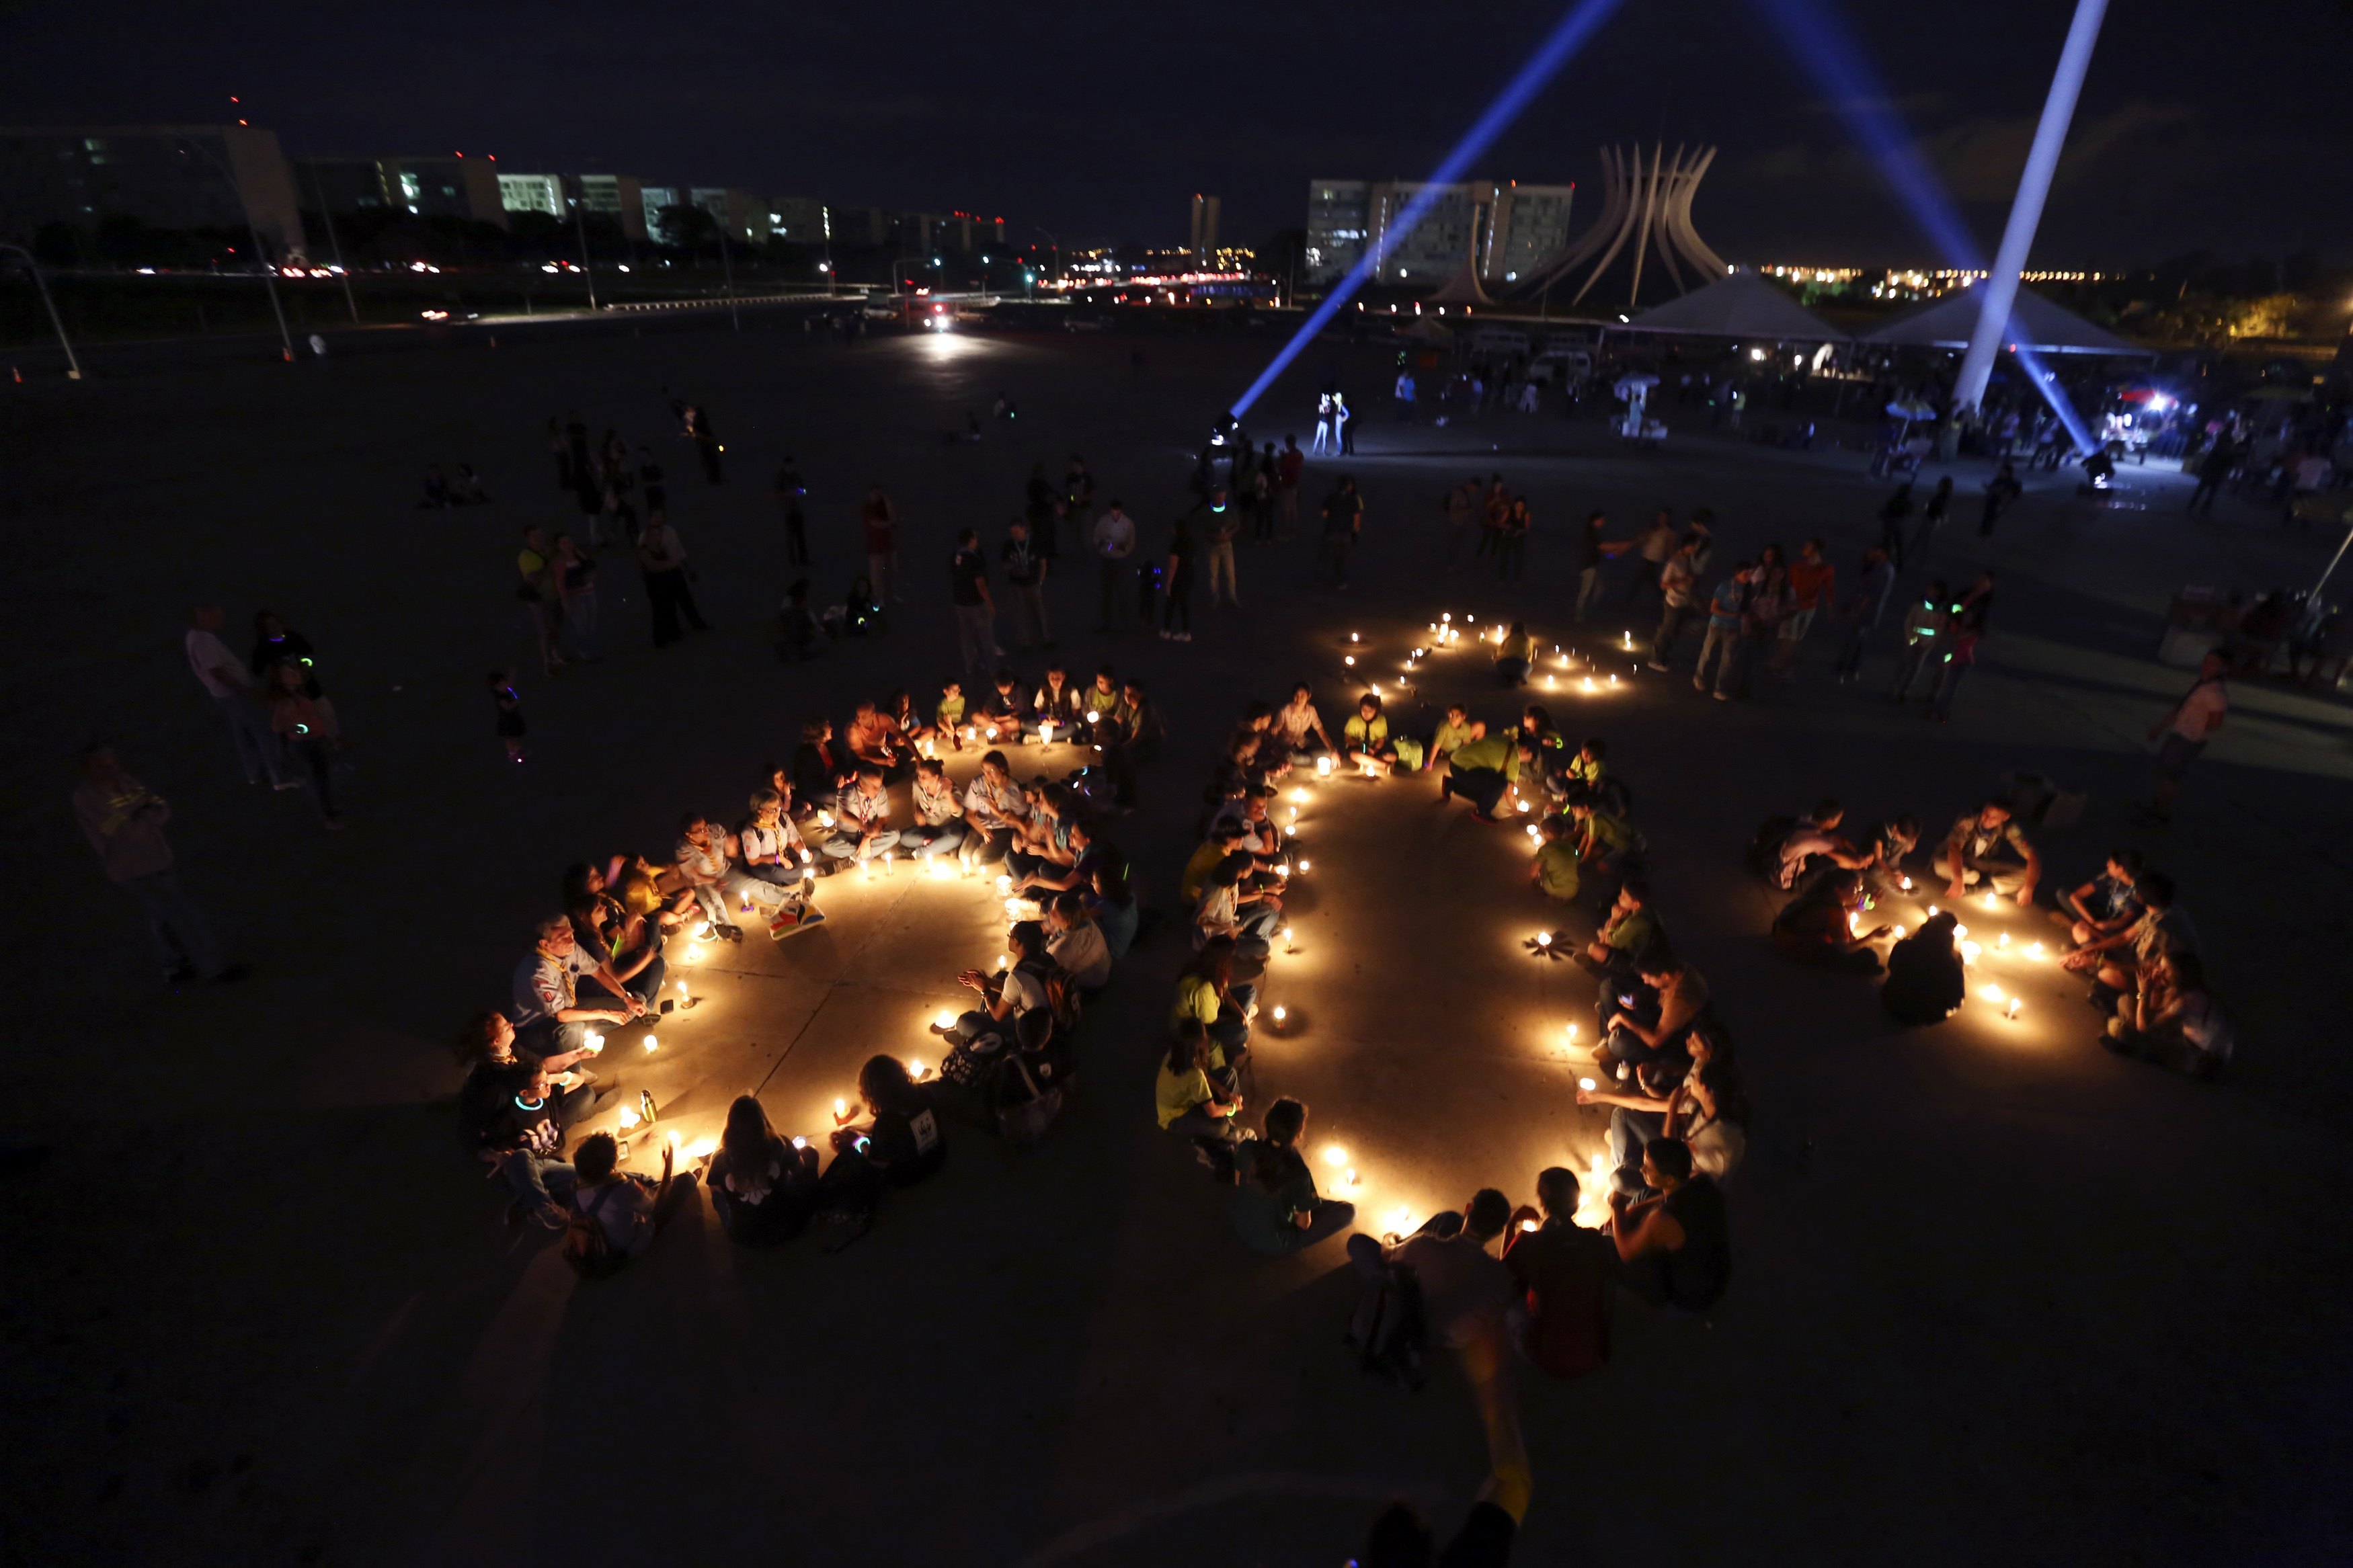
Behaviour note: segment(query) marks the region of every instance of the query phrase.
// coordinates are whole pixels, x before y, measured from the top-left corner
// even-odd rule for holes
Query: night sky
[[[1228,237],[1248,243],[1303,221],[1310,176],[1419,177],[1440,156],[1561,10],[1549,5],[1444,5],[1377,0],[1193,1],[1176,5],[843,5],[390,4],[366,7],[0,0],[8,120],[24,124],[218,121],[231,91],[296,154],[489,151],[510,169],[589,168],[862,205],[1003,215],[1022,237],[1181,243],[1192,191],[1222,195]],[[2353,26],[2349,0],[2267,0],[2238,7],[2179,0],[2114,0],[2035,257],[2043,266],[2128,266],[2200,248],[2231,258],[2315,249],[2336,260],[2353,253],[2353,134],[2342,109]],[[1483,162],[1491,177],[1580,184],[1580,221],[1599,205],[1598,145],[1639,136],[1722,146],[1694,207],[1700,233],[1731,259],[1751,262],[1936,262],[1814,86],[1746,0],[1633,0]],[[2073,8],[2063,0],[1991,0],[1935,7],[1822,0],[1847,21],[1989,249]]]

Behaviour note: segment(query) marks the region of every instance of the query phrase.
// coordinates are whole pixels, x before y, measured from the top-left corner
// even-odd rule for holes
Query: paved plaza
[[[1080,454],[1159,548],[1211,417],[1257,373],[1271,340],[1022,334],[811,343],[752,314],[746,330],[538,338],[311,362],[149,366],[74,386],[5,387],[13,613],[2,626],[14,744],[1,760],[26,1014],[11,1030],[4,1132],[56,1154],[10,1179],[0,1485],[9,1563],[706,1563],[753,1552],[779,1562],[1338,1564],[1386,1497],[1458,1520],[1486,1449],[1451,1365],[1418,1394],[1365,1378],[1339,1341],[1356,1287],[1334,1240],[1278,1262],[1236,1242],[1224,1193],[1151,1120],[1151,1084],[1183,955],[1176,882],[1215,749],[1250,699],[1314,684],[1328,723],[1377,679],[1401,727],[1423,730],[1456,698],[1499,724],[1517,710],[1468,643],[1402,669],[1440,616],[1520,619],[1585,661],[1535,696],[1570,736],[1606,736],[1651,846],[1655,902],[1737,1039],[1756,1109],[1747,1159],[1728,1182],[1735,1274],[1708,1320],[1662,1316],[1621,1300],[1611,1365],[1577,1384],[1517,1382],[1535,1476],[1519,1561],[1534,1563],[2315,1562],[2342,1555],[2352,1253],[2333,1215],[2353,1083],[2341,1049],[2353,877],[2353,713],[2341,700],[2244,681],[2228,727],[2188,779],[2175,827],[2137,826],[2152,773],[2143,733],[2190,678],[2154,659],[2166,605],[2189,583],[2256,590],[2309,584],[2336,543],[2235,500],[2184,514],[2190,480],[2127,468],[2115,505],[2050,475],[1988,541],[1975,531],[1981,466],[1911,585],[1990,570],[1998,580],[1987,661],[1939,727],[1885,700],[1890,636],[1856,687],[1833,686],[1826,629],[1806,645],[1797,680],[1709,702],[1622,649],[1648,603],[1573,625],[1573,528],[1592,507],[1626,538],[1655,507],[1718,518],[1717,571],[1767,542],[1821,536],[1843,574],[1876,534],[1883,488],[1852,451],[1787,452],[1680,432],[1660,451],[1627,451],[1594,422],[1494,414],[1440,428],[1388,422],[1389,349],[1314,346],[1247,421],[1306,444],[1318,375],[1332,363],[1367,404],[1357,453],[1314,460],[1287,539],[1243,545],[1241,606],[1197,598],[1191,644],[1097,634],[1092,566],[1067,554],[1049,595],[1060,654],[1082,680],[1101,662],[1150,681],[1171,731],[1139,807],[1111,828],[1167,917],[1083,1025],[1084,1091],[1039,1149],[957,1128],[942,1178],[893,1197],[855,1247],[733,1248],[701,1207],[608,1281],[584,1284],[553,1237],[501,1225],[502,1194],[458,1152],[450,1039],[470,1012],[501,1002],[567,863],[623,850],[664,853],[683,809],[733,820],[808,718],[903,686],[926,708],[956,663],[945,563],[955,531],[978,527],[993,554],[1032,465]],[[1360,1226],[1460,1205],[1474,1187],[1533,1202],[1535,1173],[1602,1150],[1606,1114],[1577,1103],[1563,1025],[1591,1026],[1594,981],[1524,946],[1551,911],[1526,881],[1528,840],[1441,803],[1430,777],[1305,782],[1293,952],[1277,951],[1262,1000],[1289,1017],[1261,1025],[1250,1119],[1278,1093],[1311,1106],[1321,1180],[1352,1169]],[[2079,825],[2038,832],[2050,883],[2071,888],[2130,842],[2175,876],[2242,1043],[2232,1077],[2194,1085],[2099,1050],[2078,982],[2024,952],[2061,935],[2040,913],[1967,911],[2008,1018],[1978,1001],[1931,1030],[1898,1029],[1870,982],[1781,962],[1767,889],[1742,869],[1760,820],[1830,794],[1862,818],[1915,811],[1932,836],[2015,771],[2087,796]],[[937,1059],[924,1026],[1001,950],[1004,911],[987,882],[902,867],[821,884],[823,930],[771,947],[754,932],[675,969],[693,1003],[598,1069],[663,1106],[662,1130],[713,1138],[729,1100],[755,1091],[786,1135],[820,1133],[879,1049]],[[512,594],[519,528],[584,521],[551,482],[551,414],[655,445],[712,632],[657,654],[635,573],[608,563],[602,664],[543,678]],[[275,609],[310,637],[350,736],[349,829],[333,836],[299,794],[250,789],[180,649],[190,605]],[[168,994],[65,808],[77,746],[107,736],[172,805],[189,890],[255,971],[240,986]],[[869,481],[902,515],[904,600],[883,634],[786,666],[767,648],[787,566],[769,480],[792,453],[806,474],[818,602],[836,602],[862,561],[856,509]],[[1446,488],[1499,472],[1533,500],[1524,582],[1440,561]],[[1319,584],[1313,509],[1338,473],[1368,500],[1366,542],[1340,594]],[[510,765],[493,734],[486,671],[512,667],[531,722],[531,759]],[[727,482],[708,486],[669,397],[708,406],[726,443]],[[417,507],[427,463],[470,462],[494,504]],[[1061,772],[1075,748],[1025,749],[1016,768]]]

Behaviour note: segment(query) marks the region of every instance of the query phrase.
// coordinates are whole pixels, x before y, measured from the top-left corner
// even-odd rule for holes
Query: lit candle
[[[1300,787],[1294,787],[1289,794],[1289,800],[1295,805],[1306,803],[1309,797],[1307,791]]]
[[[1344,656],[1344,662],[1345,666],[1353,668],[1356,662],[1354,655]]]
[[[1960,944],[1960,951],[1966,964],[1975,964],[1981,953],[1982,950],[1980,943],[1973,942],[1965,942]]]
[[[643,1038],[641,1043],[644,1050],[649,1053],[656,1051],[658,1047],[658,1037],[654,1034],[649,1033]]]
[[[1985,896],[1985,906],[1989,910],[1999,910],[2000,905],[2000,899],[1997,893],[1989,891]]]
[[[1553,690],[1557,689],[1556,678],[1549,676],[1546,676],[1545,686],[1547,690]]]
[[[1356,1171],[1352,1168],[1345,1171],[1341,1180],[1340,1185],[1343,1190],[1350,1190],[1356,1186],[1358,1179]]]
[[[1582,685],[1583,691],[1588,694],[1592,693],[1597,689],[1593,680],[1589,676],[1583,679]]]
[[[1404,1205],[1398,1205],[1390,1211],[1388,1216],[1388,1228],[1395,1233],[1403,1233],[1409,1230],[1413,1223],[1412,1210]]]
[[[689,984],[685,980],[680,980],[675,987],[681,995],[689,994]]]
[[[808,1147],[807,1140],[803,1136],[797,1135],[791,1139],[791,1145],[797,1150],[801,1150]]]
[[[1001,952],[996,959],[996,967],[999,970],[1005,970],[1008,964],[1008,957]]]
[[[1272,1019],[1275,1026],[1279,1028],[1287,1019],[1287,1008],[1278,1004],[1272,1010]]]
[[[1335,1144],[1327,1146],[1322,1154],[1326,1163],[1336,1166],[1345,1165],[1347,1157],[1345,1148]]]
[[[1623,648],[1627,651],[1632,651],[1633,645],[1630,629],[1623,634]]]
[[[1333,759],[1327,755],[1318,757],[1316,763],[1316,771],[1319,776],[1328,776],[1333,770]]]
[[[1953,934],[1956,940],[1968,938],[1968,931],[1965,924],[1956,923],[1953,931]]]
[[[1352,645],[1360,641],[1360,637],[1358,633],[1352,631],[1350,638]]]
[[[617,1113],[617,1124],[625,1131],[636,1128],[641,1121],[640,1114],[635,1109],[624,1106]]]
[[[1568,1044],[1573,1046],[1577,1039],[1578,1032],[1578,1026],[1572,1022],[1565,1026],[1566,1037]]]
[[[834,1111],[837,1121],[846,1120],[848,1113],[847,1100],[838,1097],[834,1102]]]
[[[1997,944],[1997,949],[2006,949],[2010,939],[2007,931],[1998,934]]]
[[[592,1053],[602,1050],[606,1037],[601,1034],[591,1033],[586,1036],[586,1046]]]
[[[2037,960],[2041,960],[2045,956],[2043,943],[2037,942],[2030,945],[2029,955]]]
[[[2004,994],[1998,985],[1988,984],[1980,988],[1979,994],[1981,998],[1989,1002],[1999,1003],[2004,999]]]
[[[911,1078],[919,1081],[924,1077],[928,1069],[920,1058],[909,1058],[908,1070]]]
[[[703,955],[701,945],[691,943],[688,948],[687,956],[690,962],[700,962]]]
[[[1310,870],[1310,862],[1303,858],[1298,864],[1298,869],[1303,875]]]
[[[1891,927],[1891,937],[1895,940],[1902,940],[1905,933],[1905,928],[1899,923]]]
[[[819,826],[829,828],[834,826],[834,816],[828,812],[820,812],[818,816]],[[805,849],[804,854],[805,861],[807,857],[807,852]]]
[[[1911,890],[1913,886],[1912,879],[1907,877],[1900,878],[1900,883],[1902,889],[1907,891]]]
[[[1532,1218],[1521,1221],[1521,1228],[1524,1233],[1532,1233],[1539,1229],[1539,1222]]]
[[[1040,737],[1042,744],[1050,745],[1053,742],[1053,735],[1054,724],[1050,720],[1040,723]]]
[[[958,1016],[954,1008],[943,1008],[935,1016],[935,1025],[944,1030],[952,1027],[955,1023]]]
[[[1553,938],[1552,933],[1548,931],[1537,932],[1535,940],[1540,948],[1548,948],[1551,944]]]
[[[2013,996],[2010,1000],[2007,1005],[2005,1015],[2007,1018],[2014,1020],[2023,1005],[2021,999]]]
[[[715,1140],[707,1138],[698,1140],[685,1150],[689,1159],[701,1159],[705,1158],[715,1152],[717,1145]]]
[[[1579,1089],[1586,1092],[1592,1092],[1597,1087],[1596,1080],[1590,1077],[1580,1077],[1577,1081]]]

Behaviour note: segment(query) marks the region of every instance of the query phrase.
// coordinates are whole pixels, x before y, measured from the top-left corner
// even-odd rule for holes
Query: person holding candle
[[[1957,918],[1947,910],[1928,918],[1917,931],[1894,942],[1886,961],[1887,977],[1881,988],[1882,1005],[1891,1017],[1907,1025],[1925,1026],[1944,1022],[1962,1005],[1967,993],[1965,963],[1953,938]]]
[[[1606,878],[1619,876],[1643,847],[1642,836],[1621,817],[1601,808],[1590,791],[1578,787],[1568,792],[1568,813],[1574,824],[1574,847],[1585,869]]]
[[[478,1154],[506,1183],[512,1197],[506,1217],[512,1226],[531,1216],[551,1230],[563,1230],[568,1217],[561,1201],[576,1185],[575,1169],[561,1159],[565,1129],[574,1120],[559,1099],[558,1076],[544,1062],[522,1061],[510,1055],[501,1061],[485,1060],[470,1078],[460,1097],[461,1131]],[[592,1094],[582,1087],[572,1092],[584,1100]]]
[[[1219,1087],[1212,1079],[1208,1067],[1212,1048],[1198,1018],[1187,1018],[1176,1026],[1168,1050],[1160,1066],[1155,1083],[1155,1114],[1161,1130],[1205,1146],[1204,1160],[1221,1173],[1230,1171],[1229,1146],[1240,1139],[1233,1121],[1244,1105],[1240,1094]]]
[[[818,1151],[788,1142],[776,1132],[759,1100],[746,1093],[732,1102],[722,1138],[703,1174],[713,1207],[730,1241],[741,1246],[772,1246],[801,1234],[817,1205],[819,1184]]]
[[[1680,1138],[1662,1137],[1651,1141],[1641,1152],[1642,1186],[1659,1196],[1636,1200],[1625,1192],[1611,1193],[1609,1231],[1623,1266],[1620,1279],[1647,1301],[1702,1313],[1718,1303],[1728,1286],[1731,1258],[1727,1221],[1722,1194],[1712,1178],[1696,1172],[1691,1150]]]
[[[1241,956],[1262,962],[1271,951],[1270,938],[1281,920],[1281,896],[1270,890],[1246,890],[1243,885],[1252,868],[1251,857],[1240,850],[1229,854],[1207,879],[1193,914],[1194,945],[1197,952],[1219,936],[1233,939]]]
[[[1002,860],[1016,837],[1014,824],[1028,815],[1028,805],[1019,790],[1013,784],[1004,752],[993,748],[983,756],[980,771],[967,787],[964,799],[965,844],[962,851],[968,865]]]
[[[1788,903],[1773,921],[1771,934],[1776,950],[1783,956],[1796,962],[1876,973],[1882,963],[1873,943],[1888,933],[1890,928],[1883,923],[1864,931],[1858,926],[1865,893],[1861,877],[1852,870],[1837,869]]]
[[[843,741],[850,758],[859,763],[881,769],[886,781],[894,782],[911,773],[914,748],[894,720],[884,713],[873,700],[860,700]]]
[[[1248,1051],[1256,993],[1253,984],[1234,983],[1231,971],[1240,946],[1229,935],[1208,938],[1180,973],[1170,1017],[1171,1027],[1181,1029],[1187,1018],[1199,1022],[1211,1046],[1205,1067],[1229,1089]]]
[[[1636,975],[1655,999],[1655,1019],[1646,1022],[1642,1015],[1653,1010],[1647,1001],[1638,1007],[1639,991],[1605,992],[1596,1011],[1603,1039],[1596,1053],[1597,1066],[1626,1080],[1635,1068],[1686,1056],[1685,1037],[1694,1024],[1700,1020],[1710,1000],[1710,988],[1703,974],[1684,963],[1663,940],[1654,942],[1648,955],[1635,963]]]
[[[1345,722],[1340,750],[1344,757],[1353,763],[1368,776],[1387,777],[1398,763],[1398,752],[1380,699],[1369,691],[1361,696],[1355,714]]]
[[[1520,1290],[1521,1313],[1515,1338],[1521,1352],[1535,1365],[1555,1378],[1576,1378],[1599,1370],[1608,1363],[1609,1345],[1607,1288],[1617,1268],[1616,1252],[1606,1237],[1574,1222],[1581,1191],[1575,1173],[1562,1166],[1542,1170],[1535,1183],[1540,1208],[1523,1205],[1512,1214],[1504,1235],[1503,1261]]]
[[[564,910],[575,931],[579,973],[597,978],[601,985],[617,980],[623,988],[616,997],[633,997],[648,1009],[655,1006],[665,976],[664,937],[659,926],[624,910],[617,901],[598,892],[566,887]]]
[[[783,793],[772,789],[756,792],[750,798],[751,816],[734,835],[740,871],[743,876],[767,885],[781,893],[781,905],[772,915],[771,936],[824,922],[825,915],[812,908],[806,874],[809,847],[789,814],[789,783]]]
[[[1354,1222],[1355,1207],[1351,1203],[1320,1196],[1308,1163],[1297,1149],[1308,1120],[1308,1107],[1294,1099],[1282,1098],[1271,1104],[1263,1119],[1261,1138],[1242,1140],[1235,1148],[1237,1183],[1232,1209],[1237,1235],[1246,1247],[1265,1257],[1288,1256],[1345,1230]]]
[[[927,858],[960,848],[965,840],[962,804],[942,762],[931,756],[917,761],[911,793],[913,823],[900,831],[899,846],[917,858]]]
[[[2173,879],[2162,872],[2147,871],[2138,879],[2135,890],[2143,909],[2139,917],[2126,930],[2090,940],[2067,955],[2062,963],[2071,972],[2094,973],[2094,981],[2090,998],[2102,1012],[2115,1012],[2118,999],[2136,994],[2154,973],[2159,959],[2195,950],[2198,939],[2186,911],[2177,907]]]
[[[675,863],[718,938],[741,941],[741,930],[730,920],[730,896],[742,889],[757,888],[770,903],[776,902],[776,889],[742,874],[733,868],[727,851],[725,832],[714,827],[702,813],[689,812],[682,815],[680,837],[675,847]]]
[[[691,1199],[698,1182],[694,1171],[674,1171],[675,1149],[665,1144],[659,1181],[637,1173],[618,1171],[618,1144],[609,1133],[596,1132],[583,1140],[574,1155],[575,1185],[570,1194],[570,1209],[601,1232],[604,1247],[602,1263],[575,1263],[586,1276],[608,1273],[649,1251],[657,1235]],[[566,1255],[583,1258],[567,1232]]]
[[[1717,1031],[1705,1026],[1694,1029],[1687,1039],[1692,1065],[1671,1083],[1657,1070],[1646,1070],[1631,1090],[1578,1089],[1577,1103],[1610,1106],[1609,1147],[1614,1171],[1613,1190],[1636,1197],[1652,1195],[1643,1180],[1640,1155],[1651,1141],[1662,1137],[1681,1139],[1691,1151],[1696,1171],[1721,1181],[1745,1155],[1748,1109],[1747,1098],[1730,1055],[1728,1041]]]
[[[878,1055],[866,1060],[858,1076],[858,1094],[866,1119],[837,1127],[829,1138],[837,1155],[820,1178],[819,1201],[825,1218],[838,1228],[827,1250],[838,1250],[864,1233],[885,1191],[926,1181],[944,1165],[948,1151],[943,1121],[933,1106],[931,1090],[913,1079],[905,1064],[893,1056]]]
[[[1084,700],[1082,692],[1070,681],[1065,665],[1058,661],[1048,666],[1042,684],[1034,691],[1029,712],[1042,733],[1046,725],[1051,725],[1054,738],[1066,742],[1077,739],[1075,731],[1085,727],[1083,719]]]
[[[959,679],[952,678],[942,682],[942,694],[935,706],[936,734],[939,744],[960,752],[965,746],[968,703]]]

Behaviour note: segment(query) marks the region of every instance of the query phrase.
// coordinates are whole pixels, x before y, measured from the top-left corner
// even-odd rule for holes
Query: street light
[[[263,267],[266,288],[281,336],[282,356],[289,364],[294,361],[289,329],[275,286],[276,268],[259,235],[251,212],[231,173],[209,149],[194,141],[182,141],[179,145],[179,151],[198,153],[218,173],[247,219],[249,238]]]
[[[69,363],[69,379],[81,380],[82,374],[61,318],[46,286],[37,259],[29,250],[20,246],[0,243],[0,251],[12,252],[22,257],[51,320]]]

